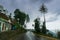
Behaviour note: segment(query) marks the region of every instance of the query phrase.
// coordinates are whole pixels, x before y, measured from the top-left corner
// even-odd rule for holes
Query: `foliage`
[[[35,30],[36,32],[40,32],[40,23],[38,18],[37,18],[34,20],[35,24]]]
[[[19,29],[20,28],[20,24],[19,23],[15,23],[16,29]]]
[[[46,13],[47,11],[47,9],[43,3],[39,11],[41,11],[41,13]]]
[[[42,27],[42,33],[45,34],[46,34],[46,27],[45,22],[44,20]]]
[[[24,24],[26,20],[28,23],[29,19],[29,15],[28,15],[23,12],[22,12],[18,9],[17,8],[14,12],[15,16],[13,17],[15,18],[18,23],[19,21],[19,24],[24,25]]]
[[[58,37],[59,39],[60,37],[60,31],[57,33]]]

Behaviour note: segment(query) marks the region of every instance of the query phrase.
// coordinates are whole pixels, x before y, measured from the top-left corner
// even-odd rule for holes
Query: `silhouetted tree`
[[[34,20],[35,24],[35,30],[36,32],[40,32],[40,25],[39,18],[37,18]]]
[[[46,27],[45,22],[44,20],[42,27],[42,33],[45,34],[46,34]]]
[[[47,9],[43,3],[40,9],[41,13],[43,13],[44,17],[44,20],[42,28],[42,31],[45,35],[46,33],[46,23],[45,25],[46,21],[45,18],[45,14],[47,11]]]
[[[60,40],[60,31],[59,32],[58,30],[57,35]]]
[[[20,12],[19,8],[18,10],[17,8],[14,12],[14,17],[17,22],[19,18],[19,15],[18,15]]]
[[[17,8],[14,12],[15,16],[14,17],[18,23],[18,18],[19,20],[19,24],[24,25],[25,21],[28,22],[29,20],[29,15],[28,15],[23,12],[22,12],[18,9]]]

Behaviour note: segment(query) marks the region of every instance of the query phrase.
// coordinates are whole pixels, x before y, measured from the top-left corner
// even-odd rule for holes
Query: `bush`
[[[58,38],[60,38],[60,30],[58,33],[57,31]]]

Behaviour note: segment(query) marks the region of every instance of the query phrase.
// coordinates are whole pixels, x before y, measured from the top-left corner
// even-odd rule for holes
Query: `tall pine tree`
[[[41,11],[41,13],[43,13],[44,20],[42,28],[42,33],[46,34],[46,25],[45,14],[47,12],[47,8],[45,7],[44,3],[43,3],[39,11]]]

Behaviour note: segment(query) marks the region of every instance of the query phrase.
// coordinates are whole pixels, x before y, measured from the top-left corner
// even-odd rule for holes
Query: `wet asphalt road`
[[[50,40],[45,38],[44,38],[36,36],[36,35],[29,31],[27,32],[19,35],[13,40]]]

